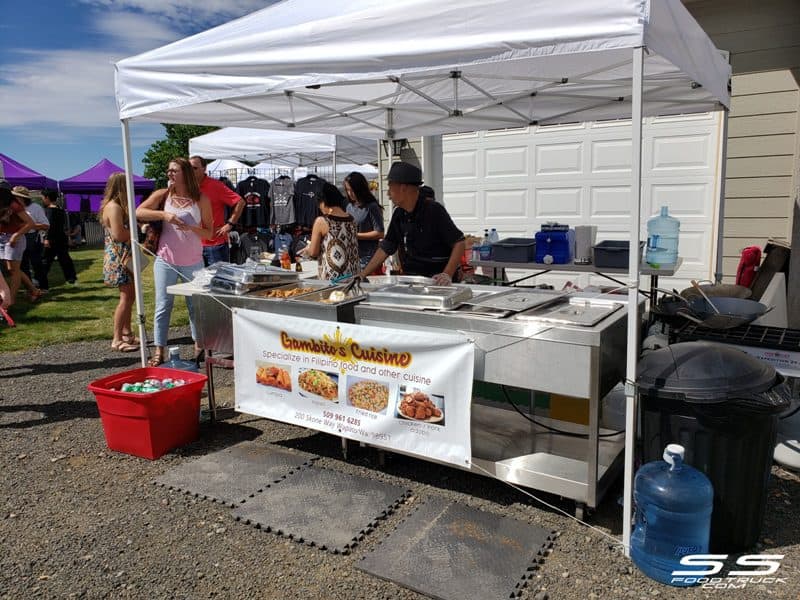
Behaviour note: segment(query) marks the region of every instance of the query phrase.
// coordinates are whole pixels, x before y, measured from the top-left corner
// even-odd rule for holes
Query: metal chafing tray
[[[344,299],[339,300],[335,299],[335,293],[343,291],[346,286],[342,285],[331,286],[306,294],[287,299],[288,302],[309,303],[331,306],[335,307],[360,302],[366,298],[366,294],[358,294],[354,291],[349,292]],[[330,299],[332,294],[334,294],[334,300]]]
[[[572,298],[569,303],[560,304],[516,314],[515,319],[537,321],[587,327],[592,327],[622,307],[622,303],[608,302],[594,302],[590,300]]]
[[[277,283],[244,283],[217,276],[211,278],[209,287],[211,291],[219,293],[230,294],[239,296],[248,294],[254,291],[270,287],[274,287]]]
[[[331,287],[330,281],[310,280],[300,280],[289,284],[265,288],[261,287],[248,293],[248,295],[269,300],[286,300],[297,297]],[[282,293],[295,291],[293,290],[301,290],[301,292],[290,296],[284,296]]]
[[[470,288],[465,286],[439,286],[416,283],[398,283],[378,288],[369,292],[368,297],[369,302],[375,304],[401,305],[407,307],[413,307],[443,309],[451,308],[472,298],[472,292]]]
[[[477,306],[515,312],[520,312],[547,305],[563,301],[568,294],[563,292],[556,292],[548,290],[516,290],[490,296],[484,299],[481,299],[473,303]]]
[[[227,280],[244,284],[251,284],[255,283],[279,285],[291,282],[298,279],[298,275],[296,272],[261,264],[251,263],[247,263],[242,265],[226,264],[220,265],[217,269],[215,276]]]

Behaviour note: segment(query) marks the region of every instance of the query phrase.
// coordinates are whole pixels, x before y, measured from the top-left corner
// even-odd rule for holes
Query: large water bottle
[[[500,241],[500,238],[496,228],[491,228],[489,235],[489,240],[491,244],[492,244],[496,243]]]
[[[662,205],[660,214],[648,220],[647,225],[648,238],[645,259],[648,264],[655,268],[660,268],[674,266],[677,262],[680,221],[673,217],[669,216],[667,207]]]
[[[677,444],[669,444],[663,452],[664,461],[653,461],[642,466],[637,473],[634,482],[635,523],[631,537],[630,556],[641,571],[654,580],[670,585],[684,587],[696,584],[697,577],[673,576],[673,571],[688,571],[692,568],[680,564],[680,557],[691,554],[704,554],[708,552],[713,496],[712,484],[704,474],[691,466],[683,464],[684,448]]]
[[[199,372],[199,366],[194,360],[182,360],[180,357],[180,349],[177,345],[169,348],[168,360],[162,364],[163,367],[194,372]]]

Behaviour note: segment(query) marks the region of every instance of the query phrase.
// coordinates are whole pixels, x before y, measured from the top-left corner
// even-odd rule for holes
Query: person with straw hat
[[[21,282],[21,261],[26,245],[25,233],[34,228],[34,222],[25,210],[25,206],[12,192],[11,186],[4,180],[0,180],[0,258],[4,263],[8,273],[10,294],[11,298],[15,298]]]

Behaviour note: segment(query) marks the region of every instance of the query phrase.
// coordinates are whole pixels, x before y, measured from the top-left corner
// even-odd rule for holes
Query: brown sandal
[[[162,348],[156,348],[153,354],[148,361],[148,366],[153,367],[157,367],[164,362],[164,352]]]

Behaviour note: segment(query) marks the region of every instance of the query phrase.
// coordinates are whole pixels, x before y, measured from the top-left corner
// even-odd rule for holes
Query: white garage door
[[[627,239],[630,226],[630,210],[632,205],[630,121],[612,121],[448,135],[443,137],[443,182],[444,202],[454,220],[465,233],[482,235],[484,228],[496,228],[501,237],[532,237],[543,222],[552,221],[574,225],[593,224],[598,226],[597,241]],[[681,287],[690,279],[708,279],[713,278],[719,189],[721,116],[717,113],[647,119],[644,126],[643,163],[642,235],[646,236],[646,221],[665,205],[681,222],[679,251],[684,262],[673,280],[664,280],[664,286]],[[571,275],[551,277],[552,284],[572,279],[587,284],[587,278]]]

